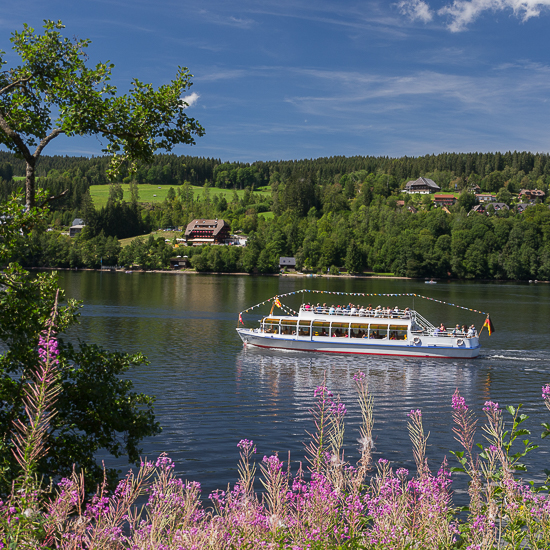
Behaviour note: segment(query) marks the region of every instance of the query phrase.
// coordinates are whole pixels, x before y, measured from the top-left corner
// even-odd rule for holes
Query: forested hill
[[[548,154],[510,153],[441,154],[415,158],[359,157],[333,157],[308,160],[243,163],[223,163],[218,159],[158,154],[153,164],[140,167],[135,175],[123,174],[121,182],[108,185],[106,206],[95,208],[89,187],[106,184],[107,158],[43,157],[38,169],[39,185],[56,195],[69,188],[69,194],[51,203],[50,225],[65,232],[73,219],[81,216],[88,226],[79,238],[73,240],[57,231],[35,233],[22,261],[28,266],[97,267],[100,261],[157,268],[167,266],[171,255],[188,255],[196,269],[203,271],[242,271],[277,272],[279,256],[295,256],[299,267],[316,272],[387,272],[415,277],[444,277],[498,279],[550,279],[550,212],[549,203],[550,165]],[[233,230],[249,236],[247,248],[217,246],[175,250],[161,238],[136,242],[121,250],[117,239],[145,234],[157,228],[176,227],[183,228],[194,218],[223,218]],[[455,195],[457,204],[437,207],[433,195],[403,194],[404,183],[421,176],[432,179],[446,192]],[[23,165],[11,155],[0,152],[0,198],[4,199],[22,184]],[[485,205],[482,214],[472,210],[477,201],[472,189],[493,194],[499,208]],[[518,193],[522,189],[543,191],[534,199]]]
[[[386,174],[389,178],[389,188],[396,189],[407,180],[431,174],[442,188],[447,188],[452,180],[458,178],[467,178],[480,184],[483,190],[497,191],[504,183],[512,178],[520,185],[523,178],[528,178],[522,184],[547,184],[546,179],[550,174],[550,155],[546,154],[514,151],[503,153],[445,153],[420,157],[404,157],[398,158],[361,156],[349,157],[334,157],[285,161],[259,161],[252,163],[229,162],[223,163],[221,159],[170,155],[157,155],[153,164],[140,167],[133,178],[139,183],[180,185],[187,181],[194,185],[204,185],[207,181],[213,186],[221,188],[244,188],[248,186],[265,186],[274,178],[282,180],[305,174],[313,176],[318,184],[334,183],[336,178],[356,172]],[[108,162],[108,157],[96,157],[42,156],[38,162],[37,172],[40,177],[67,175],[85,178],[89,185],[109,183],[104,175]],[[4,180],[10,180],[12,176],[25,176],[25,163],[10,153],[0,152],[0,177]],[[131,180],[130,175],[122,173],[122,179]]]

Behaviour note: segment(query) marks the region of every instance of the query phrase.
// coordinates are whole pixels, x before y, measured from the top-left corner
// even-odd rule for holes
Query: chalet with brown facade
[[[536,190],[522,189],[519,193],[518,197],[520,201],[527,202],[535,202],[537,199],[544,200],[545,194],[542,190]]]
[[[442,189],[432,180],[428,178],[421,177],[416,180],[407,182],[404,191],[410,194],[416,193],[423,194],[427,194],[436,193]]]
[[[230,227],[223,219],[196,219],[189,223],[185,232],[185,237],[187,245],[193,246],[197,246],[205,244],[224,244],[229,237]]]
[[[434,197],[434,202],[436,206],[450,206],[454,205],[457,201],[457,199],[454,195],[450,194],[435,194]]]

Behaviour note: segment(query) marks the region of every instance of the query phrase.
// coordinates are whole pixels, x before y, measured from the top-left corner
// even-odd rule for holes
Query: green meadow
[[[152,203],[165,201],[170,185],[163,185],[139,184],[139,203]],[[102,207],[106,205],[109,195],[109,185],[92,185],[90,188],[90,193],[96,208]],[[231,189],[221,189],[210,187],[210,197],[217,195],[225,196],[229,203],[235,192]],[[201,197],[204,193],[204,187],[192,186],[194,197]],[[130,201],[130,197],[129,184],[122,184],[122,188],[124,192],[124,200]],[[270,196],[270,192],[269,188],[265,187],[255,191],[255,194],[265,195],[266,199]],[[239,190],[237,194],[239,198],[243,196],[244,192]],[[176,193],[179,186],[174,186]]]

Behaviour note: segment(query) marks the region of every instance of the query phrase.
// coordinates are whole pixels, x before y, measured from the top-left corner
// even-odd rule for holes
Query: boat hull
[[[298,351],[344,354],[398,356],[428,358],[475,358],[480,354],[479,338],[461,339],[462,345],[451,344],[448,338],[423,337],[416,343],[412,341],[398,341],[317,337],[288,336],[276,334],[268,334],[244,328],[236,328],[243,343],[263,348]]]

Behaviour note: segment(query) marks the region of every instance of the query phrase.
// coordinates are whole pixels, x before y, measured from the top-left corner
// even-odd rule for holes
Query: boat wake
[[[488,359],[502,359],[518,361],[524,361],[528,362],[537,361],[542,361],[546,360],[541,358],[525,357],[510,356],[502,355],[491,355],[486,357]]]

